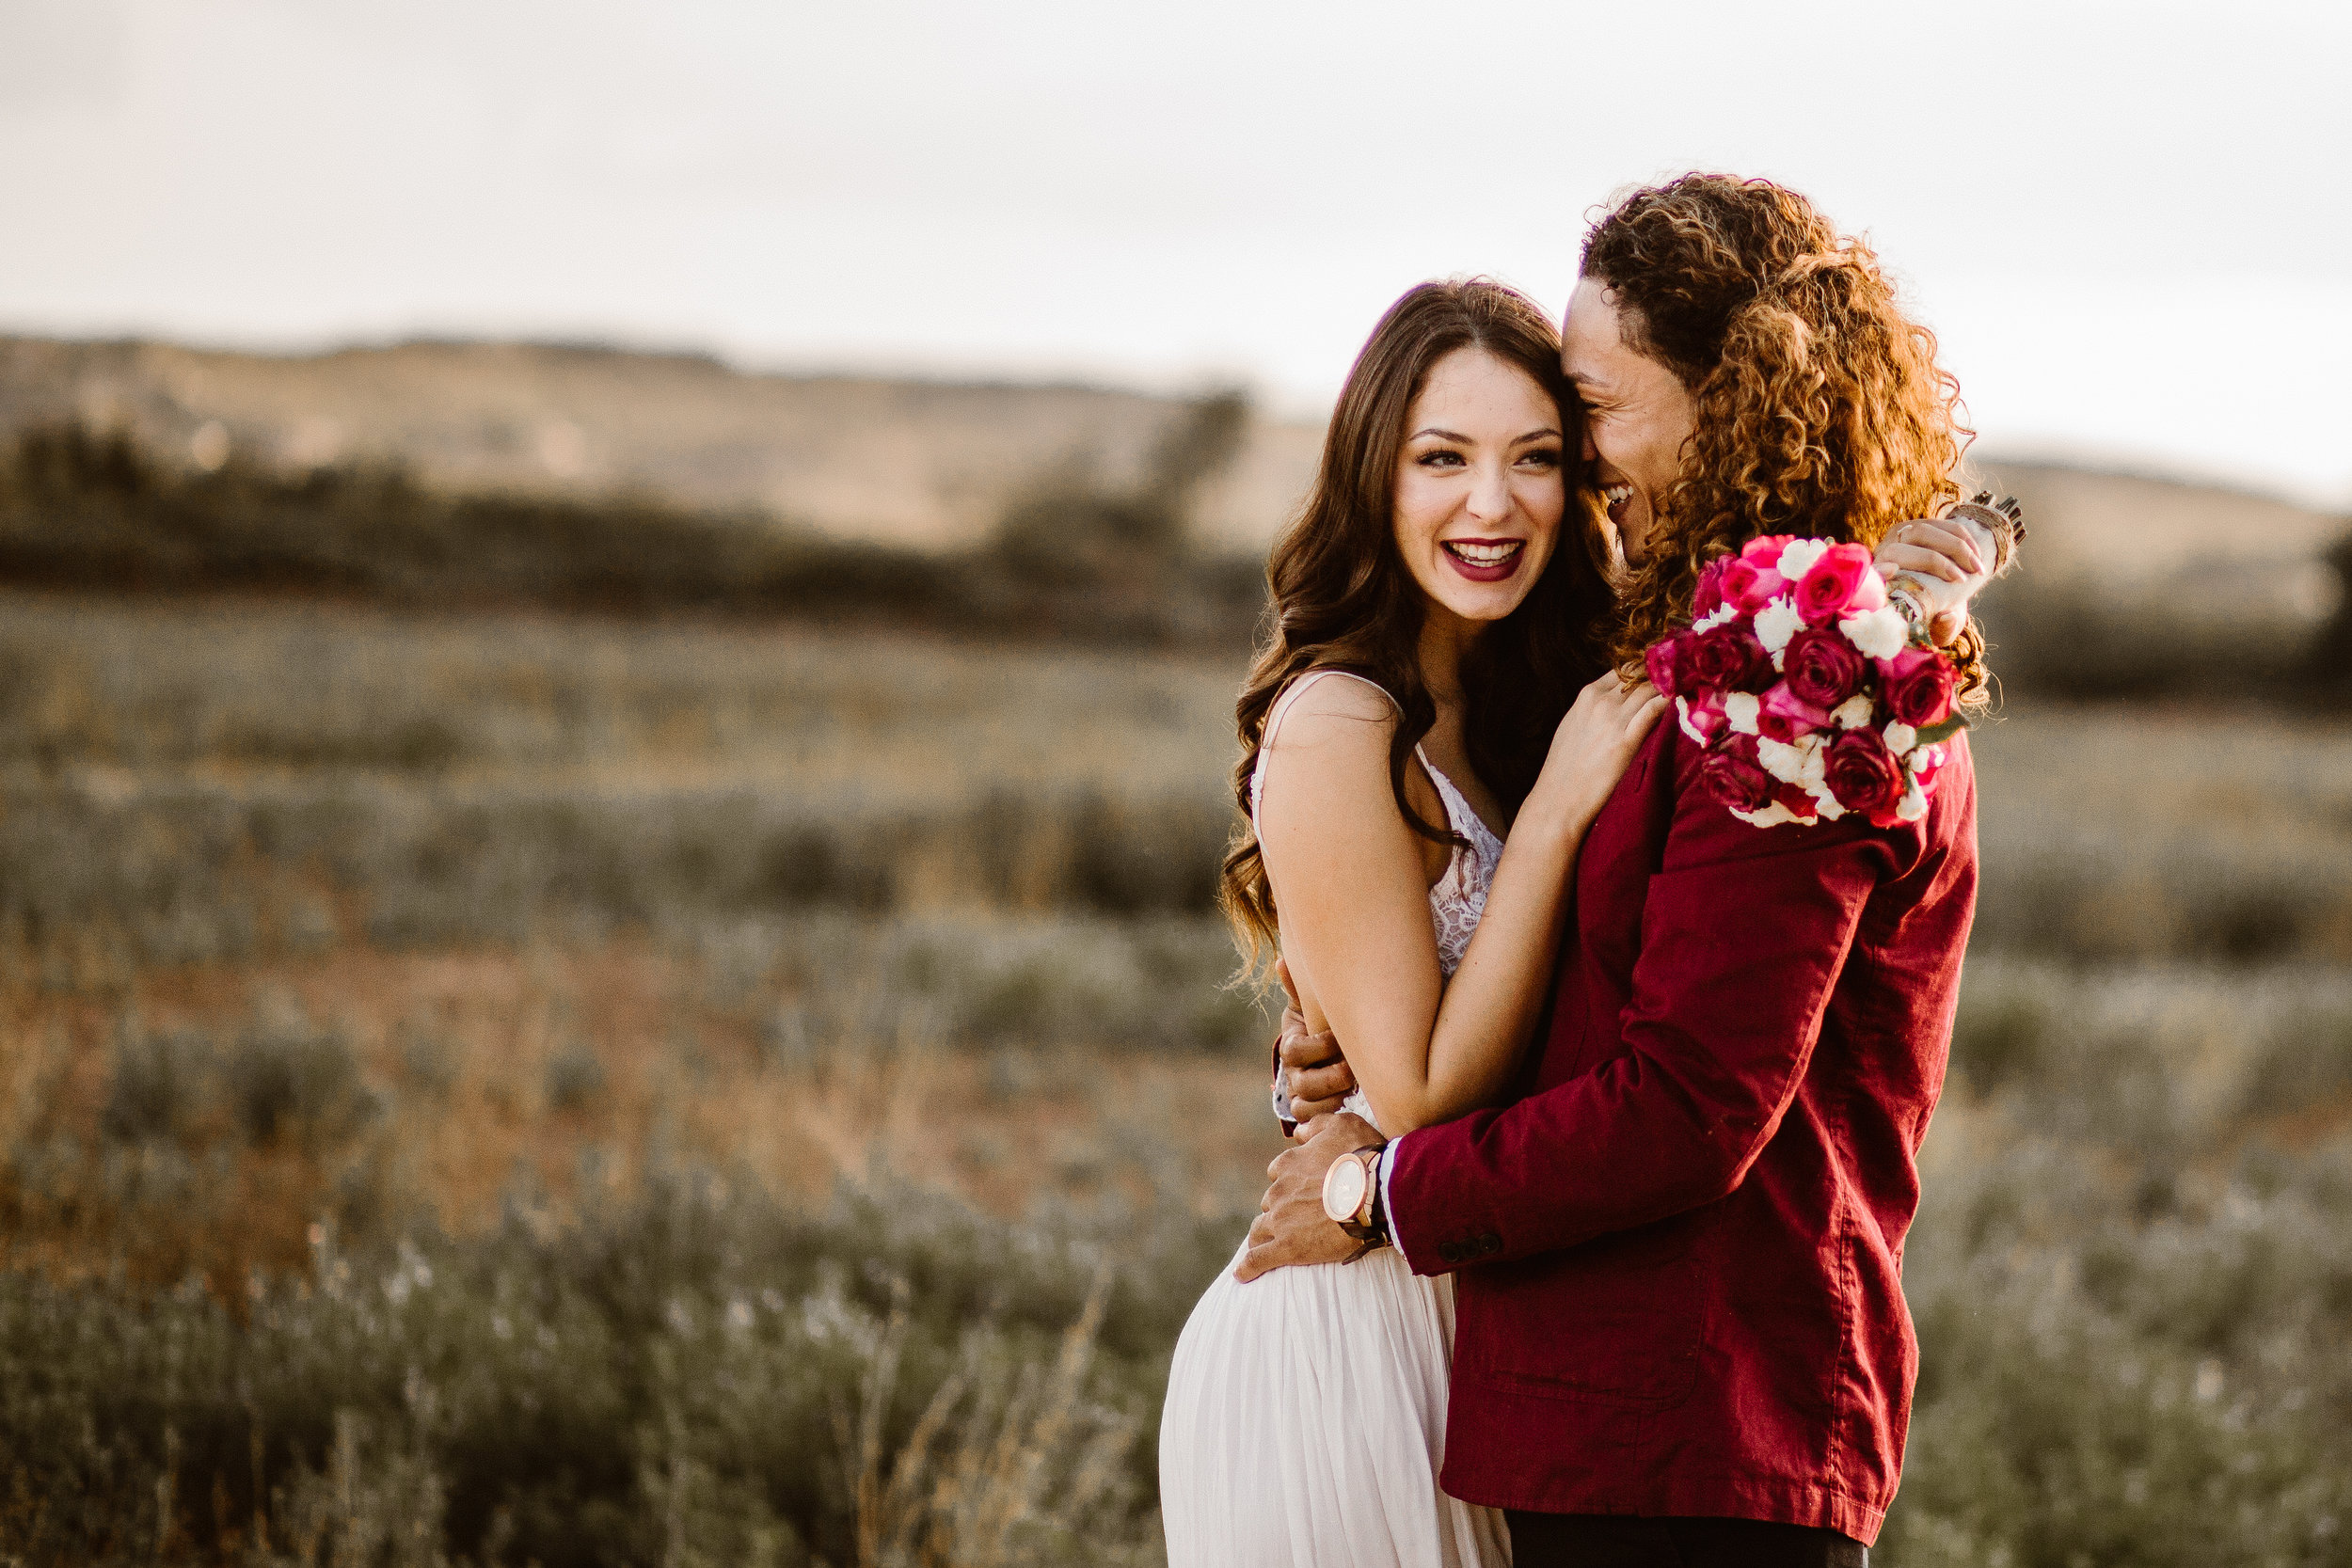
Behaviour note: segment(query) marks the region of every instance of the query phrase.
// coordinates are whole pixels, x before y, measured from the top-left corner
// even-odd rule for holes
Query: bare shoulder
[[[1360,680],[1335,677],[1319,680],[1298,694],[1283,716],[1264,754],[1266,768],[1262,832],[1279,839],[1298,832],[1349,831],[1361,833],[1370,824],[1397,816],[1389,778],[1390,757],[1399,715],[1383,690]]]
[[[1267,749],[1273,753],[1327,752],[1348,754],[1369,750],[1385,758],[1398,717],[1396,706],[1382,689],[1362,680],[1337,675],[1312,681],[1291,701]]]

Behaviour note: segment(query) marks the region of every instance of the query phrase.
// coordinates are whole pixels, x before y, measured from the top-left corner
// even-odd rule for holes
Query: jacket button
[[[1462,1258],[1462,1247],[1455,1243],[1448,1242],[1441,1244],[1438,1249],[1441,1259],[1448,1263],[1458,1263]]]
[[[1481,1236],[1479,1243],[1482,1253],[1490,1254],[1500,1251],[1502,1245],[1501,1238],[1496,1233],[1488,1232]]]

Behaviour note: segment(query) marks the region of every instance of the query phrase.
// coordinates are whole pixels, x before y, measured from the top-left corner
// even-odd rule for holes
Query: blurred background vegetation
[[[1153,1434],[1168,1354],[1197,1293],[1237,1246],[1276,1141],[1263,1107],[1265,1014],[1236,990],[1211,879],[1232,819],[1230,705],[1261,593],[1249,555],[1203,521],[1215,490],[1266,437],[1237,398],[1168,404],[1121,462],[1054,461],[1001,484],[985,528],[932,541],[865,536],[656,488],[464,487],[376,455],[299,465],[260,440],[165,443],[130,420],[28,420],[0,473],[0,1561],[979,1564],[1157,1561]],[[2208,506],[2169,534],[2157,495],[2147,531],[2076,532],[2038,515],[2026,567],[1988,606],[2004,705],[1980,731],[1984,895],[1907,1278],[1924,1351],[1908,1476],[1880,1555],[1893,1565],[2346,1564],[2352,1558],[2352,730],[2342,529],[2233,538]],[[2010,469],[2058,499],[2084,476]]]

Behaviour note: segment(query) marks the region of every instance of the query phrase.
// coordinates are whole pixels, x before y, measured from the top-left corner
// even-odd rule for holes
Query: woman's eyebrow
[[[1432,436],[1463,444],[1475,444],[1472,437],[1452,431],[1437,427],[1425,427],[1412,433],[1406,439],[1416,439],[1425,436]]]
[[[1417,439],[1426,436],[1468,445],[1476,444],[1474,437],[1438,427],[1425,427],[1411,433],[1406,439]],[[1514,438],[1509,444],[1517,445],[1546,438],[1560,438],[1561,433],[1557,428],[1546,426],[1536,429]]]

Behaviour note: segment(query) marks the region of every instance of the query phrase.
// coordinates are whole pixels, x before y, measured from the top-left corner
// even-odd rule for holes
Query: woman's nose
[[[1598,456],[1597,450],[1592,436],[1589,423],[1581,434],[1581,458],[1588,464],[1597,461]]]
[[[1507,475],[1500,465],[1486,465],[1477,471],[1466,506],[1472,516],[1483,518],[1501,517],[1508,513],[1512,503]]]

